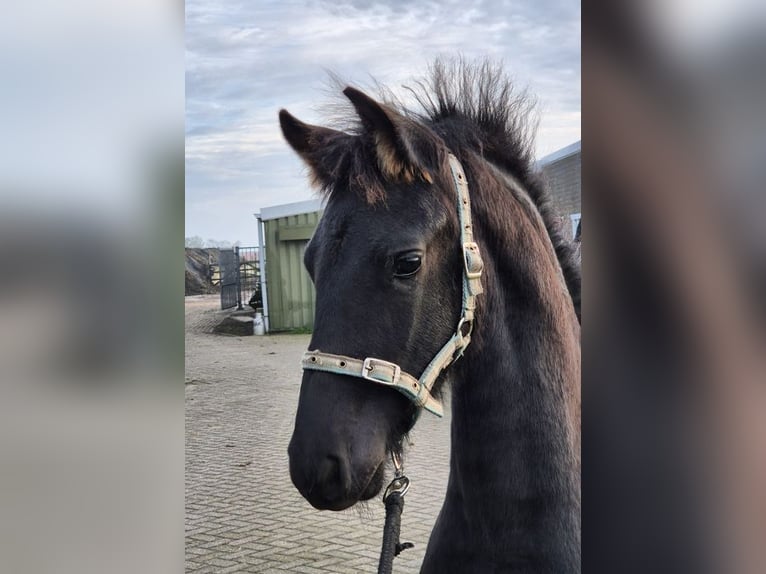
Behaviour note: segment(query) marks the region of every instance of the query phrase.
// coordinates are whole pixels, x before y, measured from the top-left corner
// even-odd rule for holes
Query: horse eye
[[[416,253],[405,253],[405,254],[398,256],[395,262],[394,276],[397,277],[402,278],[411,276],[418,272],[421,266],[422,259],[420,255]]]

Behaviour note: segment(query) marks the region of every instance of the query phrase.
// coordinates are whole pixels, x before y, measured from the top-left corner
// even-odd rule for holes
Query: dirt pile
[[[218,259],[219,249],[215,248],[185,248],[185,295],[196,295],[216,293],[219,291],[219,287],[213,285],[211,281],[211,264],[218,264]]]
[[[253,312],[236,312],[226,317],[217,325],[213,329],[213,333],[219,334],[241,336],[250,336],[254,334],[253,321]]]

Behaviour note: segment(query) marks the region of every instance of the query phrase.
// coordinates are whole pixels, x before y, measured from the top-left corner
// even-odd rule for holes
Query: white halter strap
[[[460,162],[449,152],[448,158],[454,185],[457,193],[457,208],[460,226],[460,234],[464,263],[463,268],[462,311],[455,333],[436,354],[418,379],[403,371],[398,364],[371,357],[360,359],[326,353],[317,350],[305,352],[302,361],[302,369],[315,370],[356,377],[394,388],[404,394],[417,405],[440,417],[444,415],[441,402],[431,394],[433,386],[441,373],[463,354],[470,342],[476,305],[476,296],[482,293],[481,278],[483,263],[478,246],[474,241],[469,192],[466,178]]]

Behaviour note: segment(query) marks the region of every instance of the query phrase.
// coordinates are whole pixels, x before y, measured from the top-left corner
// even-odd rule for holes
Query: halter
[[[431,389],[442,372],[463,354],[470,342],[476,305],[476,296],[483,292],[480,279],[483,269],[483,264],[477,243],[474,242],[470,202],[466,177],[459,161],[451,152],[448,157],[452,178],[457,194],[457,207],[464,264],[463,269],[462,307],[461,315],[454,334],[436,354],[419,378],[406,373],[395,363],[372,357],[361,359],[326,353],[316,350],[306,352],[302,359],[302,367],[306,370],[314,370],[355,377],[394,388],[402,393],[417,405],[440,417],[444,416],[441,402],[431,394]]]

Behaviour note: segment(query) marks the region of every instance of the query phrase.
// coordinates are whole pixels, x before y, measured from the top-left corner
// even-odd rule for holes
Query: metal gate
[[[226,309],[237,306],[239,302],[239,285],[238,276],[239,274],[238,255],[235,250],[231,249],[225,250],[220,250],[218,259],[221,291],[221,309]]]
[[[261,294],[261,283],[259,249],[258,247],[238,247],[239,265],[239,279],[240,305],[250,305],[256,308],[262,308],[263,304]]]
[[[221,291],[221,309],[227,309],[235,306],[239,309],[244,309],[243,304],[250,304],[254,307],[262,307],[260,276],[259,247],[235,247],[234,249],[220,250],[219,255],[219,267]]]

